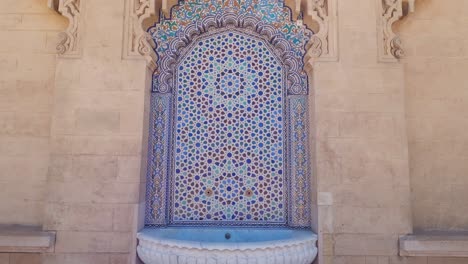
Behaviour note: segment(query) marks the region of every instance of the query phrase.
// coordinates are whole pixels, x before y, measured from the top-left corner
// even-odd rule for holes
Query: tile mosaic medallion
[[[163,18],[149,31],[155,43],[158,56],[158,68],[154,74],[151,110],[149,158],[146,219],[146,226],[172,226],[203,225],[234,226],[279,226],[310,227],[310,171],[308,159],[307,77],[303,69],[303,58],[306,44],[312,34],[310,30],[291,21],[290,10],[280,1],[193,0],[181,2],[171,10],[171,19]]]

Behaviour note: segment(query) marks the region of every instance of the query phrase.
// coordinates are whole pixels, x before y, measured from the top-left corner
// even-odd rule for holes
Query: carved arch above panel
[[[66,30],[59,34],[59,41],[57,47],[57,51],[59,55],[66,57],[77,57],[81,56],[82,46],[81,48],[82,32],[82,22],[81,16],[84,9],[84,5],[86,0],[48,0],[48,6],[52,9],[56,11],[65,17],[69,20],[69,24]]]
[[[308,94],[307,89],[303,82],[303,77],[302,62],[296,57],[289,41],[283,38],[279,30],[272,26],[263,22],[254,16],[227,12],[223,14],[210,15],[201,20],[187,26],[182,33],[169,43],[165,56],[161,58],[159,72],[157,79],[157,85],[153,86],[153,91],[161,93],[169,93],[173,88],[174,81],[173,80],[176,64],[179,58],[190,45],[195,40],[201,35],[208,32],[214,31],[220,28],[230,27],[242,29],[254,34],[268,42],[273,49],[273,51],[285,66],[287,70],[288,90],[288,94]],[[313,32],[307,31],[311,36]]]

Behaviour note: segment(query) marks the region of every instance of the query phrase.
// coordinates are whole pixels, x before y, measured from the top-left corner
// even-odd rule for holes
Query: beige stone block
[[[46,33],[39,31],[20,31],[2,30],[0,33],[0,39],[8,40],[2,42],[2,45],[0,45],[0,53],[21,52],[28,53],[28,55],[37,56],[31,54],[34,52],[39,52],[43,51],[45,47]],[[35,45],[31,45],[32,42]]]
[[[0,112],[0,135],[12,135],[15,130],[15,112]]]
[[[366,257],[362,256],[337,256],[333,258],[333,264],[365,264]]]
[[[132,136],[122,137],[88,136],[90,137],[79,136],[81,137],[72,137],[72,146],[73,153],[77,154],[90,155],[94,154],[99,155],[139,155],[142,150],[141,138]]]
[[[436,234],[431,234],[409,235],[400,238],[400,256],[420,256],[443,257],[463,257],[468,258],[468,237],[461,234],[440,233]]]
[[[63,202],[76,203],[138,203],[139,199],[140,187],[141,187],[139,183],[122,183],[108,182],[86,181],[74,181],[70,182],[49,182],[50,189],[55,191],[49,193],[47,199],[50,202],[54,202],[59,203]]]
[[[382,113],[402,113],[403,99],[401,95],[378,93],[367,93],[345,92],[335,92],[321,91],[316,94],[316,98],[317,112],[331,111],[334,112],[359,112]]]
[[[339,256],[341,255],[356,256],[389,256],[398,254],[398,236],[389,234],[390,235],[376,235],[371,234],[367,235],[363,234],[336,234],[335,237],[335,254]]]
[[[136,238],[131,233],[107,232],[79,232],[59,231],[57,234],[56,253],[94,253],[92,252],[100,253],[128,253],[130,250],[131,241]]]
[[[427,264],[427,257],[404,257],[396,256],[392,256],[388,259],[390,260],[390,264]]]
[[[20,184],[18,181],[14,182],[10,182],[0,181],[0,200],[6,201],[11,200],[15,200],[22,201],[20,200],[29,201],[42,201],[44,198],[46,187],[46,182],[28,182],[23,180]]]
[[[28,179],[28,183],[33,184],[46,181],[46,177],[48,169],[48,165],[49,157],[40,155],[30,155],[26,156],[0,156],[0,181],[15,182],[19,184],[24,182],[24,179]]]
[[[17,113],[16,115],[15,130],[15,134],[20,135],[32,136],[43,137],[48,137],[50,133],[50,114],[48,113]]]
[[[74,253],[72,254],[45,254],[43,257],[43,264],[109,264],[109,254],[101,254],[87,253],[78,254]]]
[[[330,192],[318,192],[318,196],[317,203],[319,206],[328,206],[333,205],[333,194]]]
[[[398,197],[402,194],[397,192],[396,192],[394,188],[388,183],[382,182],[380,185],[374,184],[373,185],[357,183],[358,184],[344,184],[340,186],[335,189],[335,205],[346,206],[371,207],[375,208],[382,207],[389,207],[393,206],[398,205]]]
[[[72,178],[72,156],[60,155],[51,155],[50,158],[49,168],[47,173],[47,177],[49,181],[65,181],[63,180],[68,179]]]
[[[8,202],[4,202],[0,203],[0,212],[2,212],[0,215],[0,224],[8,224],[31,225],[41,225],[43,217],[44,210],[44,206],[43,202],[35,201],[29,201],[12,199],[8,199]],[[18,210],[19,207],[22,210]]]
[[[2,10],[2,13],[54,13],[47,7],[46,3],[46,0],[35,1],[23,0],[5,0],[0,3],[0,10]]]
[[[91,204],[70,204],[48,203],[46,206],[46,211],[44,223],[44,229],[49,230],[53,230],[80,231],[112,231],[113,213],[114,209],[112,205]]]
[[[341,166],[342,182],[345,184],[357,184],[377,186],[381,186],[381,182],[391,183],[394,178],[402,173],[402,171],[406,164],[400,164],[399,159],[385,159],[372,157],[371,155],[363,157],[363,156],[356,155],[353,157],[348,157],[341,159]],[[407,175],[407,173],[403,175]]]
[[[76,128],[78,133],[97,135],[111,133],[115,133],[119,132],[120,126],[120,113],[115,111],[109,111],[89,109],[80,109],[82,108],[76,110]]]
[[[374,93],[381,93],[392,94],[400,92],[403,79],[403,70],[396,68],[389,68],[384,71],[380,68],[370,67],[339,67],[335,64],[323,63],[314,67],[314,85],[319,92],[323,91],[330,92],[349,92]]]
[[[378,264],[378,257],[372,256],[370,257],[365,257],[365,264]]]
[[[144,116],[143,105],[142,105],[136,108],[136,110],[132,109],[126,109],[120,110],[120,130],[121,134],[137,134],[141,135],[143,131],[144,127],[144,123],[145,121],[143,120]]]
[[[0,264],[9,264],[9,257],[10,257],[8,253],[0,253]]]
[[[6,79],[10,76],[7,75],[13,75],[10,77],[16,77],[16,75],[12,74],[12,73],[16,71],[18,66],[18,56],[15,54],[0,54],[0,71],[2,78],[0,79]]]
[[[132,136],[64,136],[52,136],[51,141],[51,150],[53,154],[65,154],[88,155],[99,155],[122,156],[130,155],[131,156],[140,155],[142,149],[141,138]]]
[[[118,161],[117,157],[109,156],[95,156],[87,155],[85,156],[73,156],[72,161],[72,171],[71,176],[75,179],[87,179],[97,181],[113,181],[117,178],[118,174]]]
[[[129,205],[131,204],[127,205],[116,205],[114,209],[113,210],[113,218],[112,223],[113,229],[114,231],[125,232],[129,232],[133,230],[134,230],[135,225],[134,221],[135,217],[138,213],[138,204]]]
[[[3,146],[0,149],[0,156],[24,156],[39,155],[41,156],[48,155],[48,138],[20,137],[13,137],[0,137],[0,146]]]
[[[142,182],[147,180],[145,178],[141,179],[141,175],[142,167],[141,169],[142,157],[140,156],[120,156],[122,157],[118,157],[118,174],[117,181],[122,182]]]
[[[22,15],[18,14],[0,14],[0,30],[11,29],[16,27],[16,26],[22,22]]]
[[[351,67],[370,67],[376,65],[376,61],[377,51],[375,26],[373,28],[367,29],[362,28],[362,23],[361,27],[353,26],[348,25],[340,28],[340,43],[346,43],[346,45],[341,46],[340,55],[340,60],[342,64]],[[370,17],[366,16],[366,20]],[[373,20],[373,22],[374,26],[375,24]],[[375,12],[371,12],[371,14]]]
[[[54,133],[51,134],[50,143],[50,153],[57,156],[60,155],[64,155],[69,154],[69,155],[73,154],[73,139],[75,139],[71,136],[58,135],[54,135]]]
[[[55,107],[61,111],[67,111],[81,108],[85,109],[104,110],[126,109],[130,108],[133,109],[139,106],[143,107],[144,99],[144,94],[140,91],[125,91],[105,89],[98,90],[93,86],[85,86],[81,84],[76,89],[73,85],[77,79],[81,80],[83,77],[83,72],[77,77],[78,73],[72,74],[66,72],[61,73],[64,77],[60,84],[63,88],[57,91],[55,95],[56,96]],[[76,64],[70,67],[77,67]]]
[[[125,264],[132,263],[131,261],[130,263],[130,258],[128,254],[111,254],[110,257],[110,264]]]
[[[389,257],[385,256],[381,256],[375,257],[377,256],[373,256],[369,257],[366,257],[365,260],[365,264],[389,264]]]
[[[54,114],[51,119],[51,131],[55,132],[54,133],[54,134],[63,135],[72,135],[76,133],[76,124],[75,117],[71,114],[64,113],[60,114],[54,113]]]
[[[428,260],[428,264],[468,264],[468,258],[449,258],[433,257],[435,258],[429,257]]]
[[[388,140],[395,139],[396,134],[396,129],[393,115],[387,114],[359,113],[343,113],[339,118],[339,136],[342,137],[369,138],[384,138]]]
[[[317,179],[318,189],[323,190],[329,190],[333,186],[340,184],[342,175],[341,161],[339,158],[331,159],[326,159],[318,158],[316,165],[315,172]],[[319,142],[322,146],[326,147],[326,144]]]
[[[320,112],[316,113],[316,122],[315,122],[317,137],[320,140],[325,140],[325,138],[331,137],[335,137],[339,136],[339,119],[340,113],[325,111],[324,112]]]
[[[10,264],[42,264],[41,257],[41,256],[42,255],[33,253],[25,254],[27,253],[16,254],[12,253],[14,254],[10,254]]]
[[[30,111],[36,113],[40,113],[44,112],[48,113],[51,109],[52,97],[51,87],[44,81],[30,80],[25,80],[28,78],[24,78],[23,80],[17,82],[16,88],[15,92],[16,92],[15,103],[17,111]],[[48,69],[52,71],[54,69]]]
[[[406,143],[397,141],[393,141],[382,139],[366,139],[344,138],[331,138],[324,142],[319,142],[318,151],[322,151],[323,148],[327,154],[326,158],[340,157],[346,159],[354,159],[359,158],[367,160],[386,160],[406,158],[407,153],[406,150]]]
[[[397,208],[370,208],[350,207],[334,206],[334,230],[338,233],[350,233],[373,234],[403,234],[411,232],[411,215],[409,209],[405,207]]]
[[[323,255],[328,256],[333,256],[334,254],[334,239],[332,234],[322,233],[322,235],[321,244],[319,244],[319,248],[321,249]]]
[[[333,207],[329,206],[319,206],[318,208],[318,212],[319,228],[320,232],[329,233],[333,233],[334,231],[334,212]]]
[[[465,96],[454,98],[450,96],[443,98],[440,97],[436,98],[432,98],[428,95],[425,96],[417,97],[411,99],[407,104],[407,108],[408,116],[413,119],[417,119],[423,117],[428,118],[437,117],[441,118],[445,117],[449,117],[455,114],[459,117],[468,117],[468,100]]]
[[[67,25],[67,21],[65,17],[57,15],[50,15],[54,13],[44,14],[34,14],[28,13],[30,14],[23,14],[22,16],[21,23],[17,24],[16,27],[10,28],[11,29],[24,31],[28,30],[37,31],[64,31]]]
[[[80,83],[82,88],[88,88],[93,87],[93,90],[118,91],[120,92],[124,85],[123,76],[128,74],[122,66],[121,60],[116,58],[116,45],[109,45],[104,49],[101,47],[94,47],[88,50],[92,59],[84,61],[80,70],[81,74]],[[111,33],[114,34],[116,30]]]

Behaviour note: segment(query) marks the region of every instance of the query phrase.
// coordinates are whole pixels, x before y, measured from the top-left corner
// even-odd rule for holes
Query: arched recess
[[[149,31],[156,45],[155,50],[158,56],[157,67],[153,77],[153,88],[150,119],[149,150],[145,226],[188,225],[279,225],[295,227],[312,227],[312,191],[309,147],[308,86],[308,78],[304,68],[304,57],[306,53],[306,46],[313,34],[305,25],[292,21],[290,11],[282,1],[231,1],[206,2],[194,1],[184,1],[172,9],[171,18],[167,20],[162,14],[159,22]],[[209,173],[197,175],[188,173],[185,177],[190,177],[190,184],[185,184],[186,178],[182,178],[177,160],[187,158],[180,153],[181,133],[178,129],[186,120],[180,117],[181,102],[181,87],[187,90],[200,89],[199,97],[210,96],[204,89],[224,89],[222,85],[214,87],[206,87],[212,84],[205,84],[197,88],[194,83],[184,86],[180,84],[181,64],[196,45],[208,45],[206,39],[229,37],[225,34],[232,34],[251,41],[240,48],[253,49],[253,43],[264,43],[269,54],[277,60],[281,77],[279,118],[275,121],[267,120],[280,128],[280,155],[261,151],[274,149],[273,137],[266,138],[264,142],[254,142],[262,145],[259,154],[270,157],[270,160],[260,160],[254,165],[247,165],[247,158],[236,161],[235,169],[226,169],[229,165],[217,172],[215,167],[208,165],[210,159],[219,158],[219,153],[214,150],[209,153],[194,152],[193,155],[201,155],[194,161],[183,160],[189,163],[186,167],[209,168]],[[240,174],[236,181],[245,181],[247,176],[255,174],[252,185],[237,190],[235,204],[232,204],[233,196],[226,197],[222,190],[223,180],[219,180],[221,173],[231,179],[235,173]],[[181,190],[176,189],[180,186],[196,189],[193,195],[184,195],[187,204],[181,206],[177,197]],[[268,167],[276,173],[254,173],[274,159],[278,158],[282,164],[279,168]],[[240,200],[259,199],[251,202],[258,204],[265,199],[265,204],[277,204],[275,213],[265,206],[255,207],[250,202],[239,208]],[[216,210],[210,207],[224,206],[222,211],[236,211],[228,215],[218,215],[214,221],[207,221]],[[259,89],[254,81],[245,85],[253,85],[257,97],[259,93],[268,92],[275,87],[269,84]],[[224,98],[225,104],[240,97],[240,92]],[[262,186],[263,176],[274,178],[274,182]],[[245,148],[239,148],[253,155],[249,148],[254,148],[250,140]],[[207,137],[208,126],[205,130],[199,129],[201,137]],[[223,147],[234,148],[240,144],[224,143]],[[203,106],[194,101],[194,113]],[[187,213],[174,214],[179,206]],[[207,106],[216,104],[215,98],[211,97]],[[234,75],[235,68],[226,70],[227,74]],[[201,139],[201,146],[205,147],[209,141]],[[284,194],[282,198],[274,197],[274,192]],[[256,215],[248,217],[249,210],[255,211]],[[198,146],[189,144],[184,146],[190,149]],[[217,57],[213,59],[222,61],[227,58]],[[222,68],[226,62],[215,65]],[[219,173],[211,178],[206,175]],[[192,189],[184,189],[188,193],[192,193]],[[241,107],[253,106],[247,103]],[[240,84],[239,89],[247,89]],[[207,125],[215,125],[208,120]],[[220,181],[216,183],[206,183],[210,181]],[[198,65],[205,63],[197,60]],[[250,127],[250,131],[259,129]],[[222,49],[219,45],[213,48]]]

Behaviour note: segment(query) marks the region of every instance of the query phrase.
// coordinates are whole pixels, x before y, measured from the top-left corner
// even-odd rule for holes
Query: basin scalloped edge
[[[150,236],[140,233],[137,236],[139,243],[137,249],[138,255],[144,264],[187,264],[191,263],[218,264],[241,264],[254,263],[277,264],[311,264],[317,255],[317,249],[316,245],[317,239],[316,235],[311,236],[307,239],[302,238],[298,240],[293,239],[272,241],[237,243],[205,243],[193,241],[186,241],[154,239]]]

